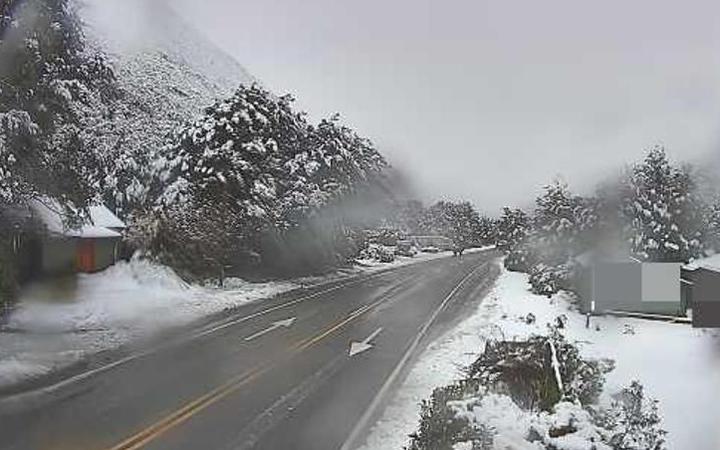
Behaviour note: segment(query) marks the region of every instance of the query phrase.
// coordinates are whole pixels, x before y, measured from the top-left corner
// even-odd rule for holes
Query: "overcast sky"
[[[413,178],[424,200],[468,198],[489,213],[506,204],[523,205],[543,185],[559,174],[578,190],[586,191],[604,174],[640,157],[645,149],[662,142],[674,158],[692,159],[720,149],[720,4],[717,0],[602,0],[489,1],[417,0],[173,0],[174,7],[273,91],[294,94],[315,119],[338,111],[361,133],[373,139],[384,154]]]

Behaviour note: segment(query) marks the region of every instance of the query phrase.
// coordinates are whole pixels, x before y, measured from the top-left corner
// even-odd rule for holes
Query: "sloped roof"
[[[89,208],[90,217],[92,224],[98,227],[115,228],[122,229],[126,228],[125,223],[114,214],[104,205],[96,205]]]
[[[718,253],[708,257],[697,259],[688,264],[685,265],[684,268],[690,270],[695,270],[699,268],[703,268],[711,271],[720,272],[720,253]]]
[[[90,209],[90,219],[78,229],[71,229],[66,226],[63,219],[64,213],[62,208],[57,201],[50,199],[45,199],[41,200],[30,200],[29,207],[34,217],[44,224],[48,231],[52,234],[68,237],[85,238],[106,238],[121,237],[121,234],[106,227],[124,228],[125,224],[104,206],[95,206]]]

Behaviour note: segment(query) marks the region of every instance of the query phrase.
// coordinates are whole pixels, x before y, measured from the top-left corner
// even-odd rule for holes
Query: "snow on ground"
[[[610,317],[593,317],[591,329],[585,328],[585,317],[573,309],[568,295],[562,292],[549,299],[529,293],[526,274],[503,271],[495,287],[481,304],[475,313],[442,337],[429,345],[394,396],[380,419],[371,430],[363,450],[388,449],[402,449],[408,442],[407,436],[416,430],[419,418],[421,400],[429,398],[434,388],[452,383],[462,377],[462,370],[480,355],[487,337],[504,338],[522,338],[534,333],[545,333],[547,324],[563,313],[569,318],[566,333],[569,339],[580,343],[583,353],[590,357],[615,359],[616,369],[608,374],[602,401],[607,403],[610,396],[636,379],[643,383],[649,396],[659,399],[664,428],[668,430],[668,449],[673,450],[720,449],[720,366],[720,335],[717,331],[693,329],[689,325]],[[531,311],[537,318],[531,326],[522,320]],[[512,409],[500,408],[509,415]]]
[[[399,258],[390,264],[365,261],[355,267],[320,276],[262,283],[252,283],[236,278],[227,279],[225,289],[187,284],[168,268],[139,259],[120,263],[96,274],[86,274],[30,285],[22,291],[18,305],[0,328],[0,387],[4,387],[63,368],[97,352],[114,348],[149,336],[164,329],[184,325],[201,318],[253,301],[270,297],[292,289],[365,273],[373,273],[387,269],[448,256],[448,252],[435,254],[420,254],[413,258]]]
[[[720,252],[715,254],[704,258],[697,259],[688,264],[688,267],[705,267],[711,269],[720,270]]]

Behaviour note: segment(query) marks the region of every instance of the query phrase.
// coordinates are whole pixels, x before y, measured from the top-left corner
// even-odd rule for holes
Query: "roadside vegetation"
[[[556,181],[545,187],[545,192],[535,200],[535,208],[529,211],[505,208],[497,222],[497,246],[506,254],[505,265],[508,269],[528,273],[533,292],[550,296],[561,289],[575,290],[578,282],[578,257],[584,253],[600,250],[650,262],[686,262],[718,251],[720,197],[715,182],[707,179],[702,172],[689,165],[676,165],[671,162],[663,148],[657,147],[649,151],[645,159],[628,168],[616,179],[602,183],[593,196],[581,196],[573,193],[563,181]]]
[[[418,431],[412,435],[407,450],[451,450],[462,448],[477,450],[493,449],[497,445],[520,449],[543,448],[549,450],[658,450],[666,448],[656,401],[646,396],[642,384],[633,382],[619,393],[610,405],[602,405],[597,402],[603,387],[605,374],[614,369],[611,361],[587,359],[581,356],[577,345],[567,341],[558,327],[552,327],[546,336],[535,335],[525,340],[514,341],[498,340],[487,342],[484,352],[468,369],[464,378],[451,385],[436,389],[429,400],[423,401]]]

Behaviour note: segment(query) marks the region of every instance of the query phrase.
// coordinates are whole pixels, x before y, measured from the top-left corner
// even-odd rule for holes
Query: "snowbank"
[[[371,430],[364,449],[402,449],[408,442],[407,435],[415,431],[419,418],[421,400],[429,398],[434,388],[449,384],[461,377],[463,369],[479,356],[488,337],[512,339],[526,337],[533,333],[545,333],[547,324],[563,313],[567,318],[566,337],[581,344],[582,353],[589,357],[614,359],[616,363],[616,369],[608,374],[602,401],[609,404],[610,396],[636,379],[645,385],[647,394],[659,400],[664,428],[668,430],[668,448],[673,450],[720,449],[720,432],[716,426],[720,421],[720,337],[715,331],[694,329],[687,325],[609,317],[593,318],[591,328],[585,328],[585,317],[575,311],[567,294],[561,293],[549,299],[528,292],[528,275],[504,271],[494,288],[473,315],[428,347],[392,399],[381,418]],[[535,322],[529,325],[525,319],[530,312],[536,317]]]
[[[9,316],[0,333],[0,386],[6,386],[34,376],[43,375],[73,363],[95,352],[111,349],[170,327],[184,325],[199,318],[298,287],[294,282],[251,283],[237,281],[228,289],[218,289],[187,284],[168,268],[146,261],[137,259],[115,265],[100,273],[86,274],[30,285],[21,294],[17,309]]]

